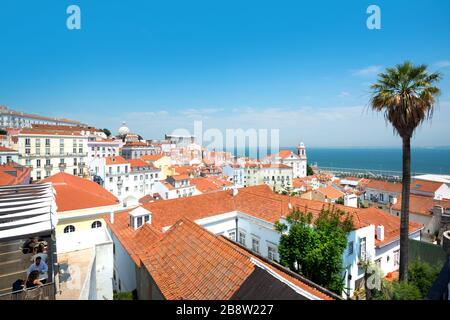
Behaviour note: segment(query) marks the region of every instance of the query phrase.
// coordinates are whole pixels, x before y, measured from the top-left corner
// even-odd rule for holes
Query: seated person
[[[34,263],[30,265],[30,266],[27,271],[27,275],[29,275],[34,271],[38,271],[38,274],[44,274],[48,271],[48,267],[46,263],[44,262],[40,256],[37,256]]]
[[[33,288],[43,284],[39,279],[39,271],[35,270],[29,274],[29,275],[25,284],[25,287],[28,288]]]
[[[22,251],[24,254],[31,253],[33,249],[36,245],[38,242],[38,238],[36,237],[32,238],[30,238],[25,241],[22,247]]]
[[[36,257],[40,256],[43,262],[47,262],[47,258],[48,256],[46,252],[45,253],[45,248],[43,243],[39,243],[39,245],[35,246],[35,248],[33,250],[33,255],[30,261],[35,261]]]

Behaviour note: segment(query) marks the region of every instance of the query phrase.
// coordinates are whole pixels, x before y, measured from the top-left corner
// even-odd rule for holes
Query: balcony
[[[48,164],[44,165],[44,167],[46,170],[50,170],[53,169],[53,165],[51,164]]]
[[[59,166],[60,171],[61,170],[65,170],[67,166],[65,163],[60,163]]]
[[[78,165],[79,168],[83,168],[86,167],[86,163],[82,162],[79,162]]]
[[[0,296],[0,300],[55,300],[55,283],[50,283],[31,289],[23,290],[5,294]]]
[[[22,158],[33,158],[52,157],[59,157],[57,158],[66,157],[86,157],[88,156],[87,152],[79,153],[75,153],[71,152],[61,153],[58,152],[54,153],[36,154],[38,153],[20,154],[19,157]]]

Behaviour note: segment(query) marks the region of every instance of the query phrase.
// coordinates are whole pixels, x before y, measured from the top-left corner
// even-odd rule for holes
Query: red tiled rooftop
[[[327,197],[329,199],[337,199],[344,196],[344,193],[338,190],[331,186],[327,186],[329,187],[322,187],[317,189],[316,192],[320,193]]]
[[[61,172],[40,181],[42,183],[51,182],[56,192],[56,201],[58,208],[58,212],[91,208],[115,205],[119,203],[118,199],[108,191],[93,181],[76,176]]]
[[[411,194],[410,195],[409,212],[411,213],[428,216],[432,216],[432,210],[434,206],[442,206],[445,208],[450,207],[450,200],[434,200],[433,197]],[[392,206],[392,210],[401,211],[401,201],[403,197],[399,196],[397,203]]]
[[[439,182],[423,180],[419,180],[415,179],[411,184],[411,192],[415,191],[419,191],[429,193],[433,193],[439,189],[444,183],[443,182]]]
[[[147,161],[156,161],[164,157],[164,155],[160,154],[156,155],[145,155],[141,157],[142,160]]]
[[[0,146],[0,152],[18,152],[18,151],[13,149],[2,146]]]
[[[143,264],[166,299],[171,300],[223,300],[230,299],[240,288],[257,267],[251,260],[254,256],[223,238],[216,236],[188,219],[184,219],[176,222],[151,249],[140,255]],[[305,284],[301,283],[302,288],[324,299],[332,298]],[[277,270],[279,275],[287,280],[291,280],[283,271]]]
[[[114,165],[129,164],[129,161],[125,159],[121,156],[112,156],[110,157],[106,157],[105,160],[106,165]],[[147,163],[146,164],[147,166]]]
[[[402,184],[400,183],[395,183],[378,180],[371,179],[366,185],[366,188],[369,188],[384,191],[397,193],[401,193],[402,189]]]

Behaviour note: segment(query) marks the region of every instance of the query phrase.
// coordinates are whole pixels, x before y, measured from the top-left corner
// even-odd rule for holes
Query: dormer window
[[[130,220],[130,227],[131,227],[136,230],[141,227],[142,227],[144,223],[151,223],[151,212],[147,210],[142,207],[139,207],[129,212]]]

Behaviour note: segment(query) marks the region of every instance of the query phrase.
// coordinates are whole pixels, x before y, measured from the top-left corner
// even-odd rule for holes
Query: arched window
[[[64,228],[64,233],[70,233],[75,232],[75,227],[73,225],[69,225]]]
[[[100,228],[102,225],[103,224],[99,221],[94,221],[91,226],[91,228]]]

